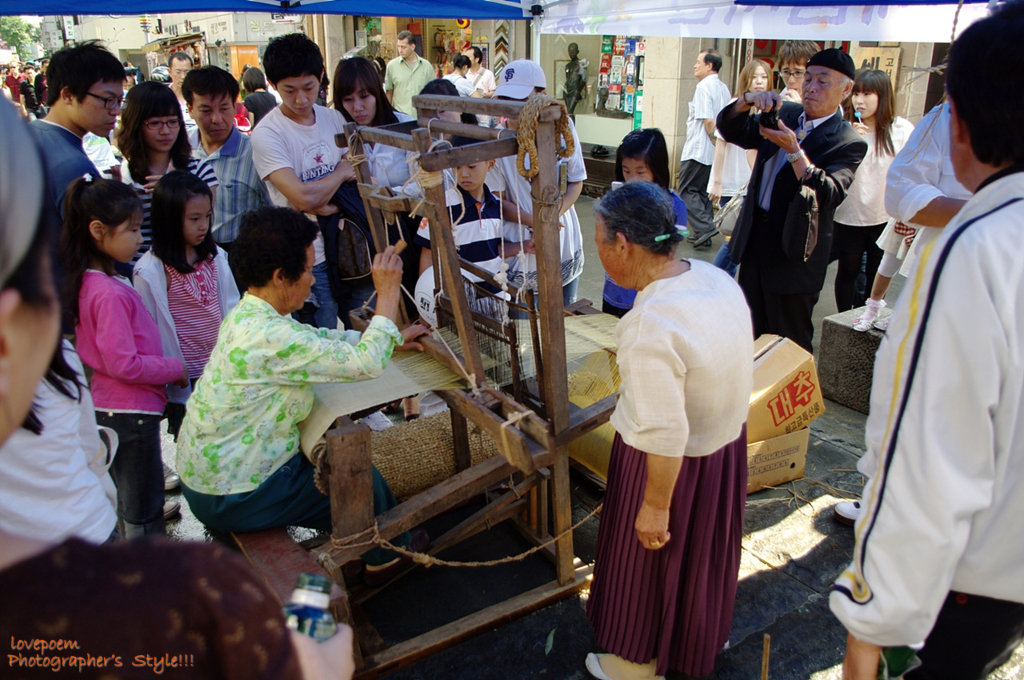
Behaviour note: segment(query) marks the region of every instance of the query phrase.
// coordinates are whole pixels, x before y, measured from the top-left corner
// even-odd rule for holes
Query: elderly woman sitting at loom
[[[727,274],[708,263],[674,259],[680,238],[671,195],[654,183],[635,181],[607,194],[595,205],[597,250],[606,271],[619,284],[639,291],[634,306],[616,326],[617,360],[621,378],[620,396],[610,421],[617,433],[611,454],[605,503],[600,525],[593,580],[587,611],[606,655],[589,654],[585,665],[599,679],[657,678],[672,669],[697,678],[711,674],[716,654],[728,639],[737,585],[747,476],[745,423],[752,384],[753,347],[750,312],[739,286]]]
[[[240,303],[225,317],[207,368],[192,395],[178,441],[177,467],[181,475],[183,492],[197,518],[211,528],[222,531],[244,532],[292,525],[331,531],[330,500],[314,487],[314,469],[300,450],[297,424],[309,415],[314,399],[313,384],[367,380],[382,375],[395,348],[427,332],[422,326],[412,326],[400,332],[395,323],[400,305],[402,263],[392,246],[375,256],[371,274],[377,292],[376,313],[365,332],[317,329],[293,320],[290,314],[301,307],[310,294],[317,225],[291,209],[265,207],[246,216],[232,250],[232,267],[247,290]],[[396,554],[377,548],[365,554],[367,583],[392,573],[399,564]],[[398,504],[376,467],[373,471],[374,513],[379,514]],[[417,551],[426,545],[426,533],[416,531],[391,542]]]

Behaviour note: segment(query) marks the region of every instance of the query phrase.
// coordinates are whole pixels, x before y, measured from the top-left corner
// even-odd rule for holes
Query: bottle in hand
[[[304,634],[319,642],[329,639],[336,633],[337,628],[335,619],[329,609],[331,581],[326,576],[303,573],[298,576],[296,587],[292,594],[290,603],[284,606],[284,612],[288,628]]]

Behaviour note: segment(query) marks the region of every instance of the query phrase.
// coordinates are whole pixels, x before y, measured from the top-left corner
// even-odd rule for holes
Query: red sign
[[[815,388],[810,371],[800,371],[790,383],[785,386],[772,399],[768,401],[767,406],[772,416],[776,428],[794,416],[798,407],[805,407],[810,405]]]

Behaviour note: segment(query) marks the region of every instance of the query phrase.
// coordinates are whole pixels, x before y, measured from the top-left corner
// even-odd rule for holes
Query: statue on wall
[[[568,48],[569,60],[564,67],[565,73],[565,83],[563,87],[563,99],[569,114],[573,114],[576,106],[586,96],[587,78],[587,60],[579,60],[579,49],[577,43],[569,43]]]

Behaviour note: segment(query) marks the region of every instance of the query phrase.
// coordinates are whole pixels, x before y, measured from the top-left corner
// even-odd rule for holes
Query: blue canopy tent
[[[29,15],[52,16],[85,14],[96,15],[111,14],[132,15],[141,13],[236,12],[266,12],[300,14],[322,14],[400,16],[412,16],[426,18],[460,18],[484,20],[508,20],[529,18],[529,10],[523,10],[523,4],[514,0],[374,0],[370,2],[363,0],[98,0],[84,5],[75,0],[0,0],[0,15]]]

